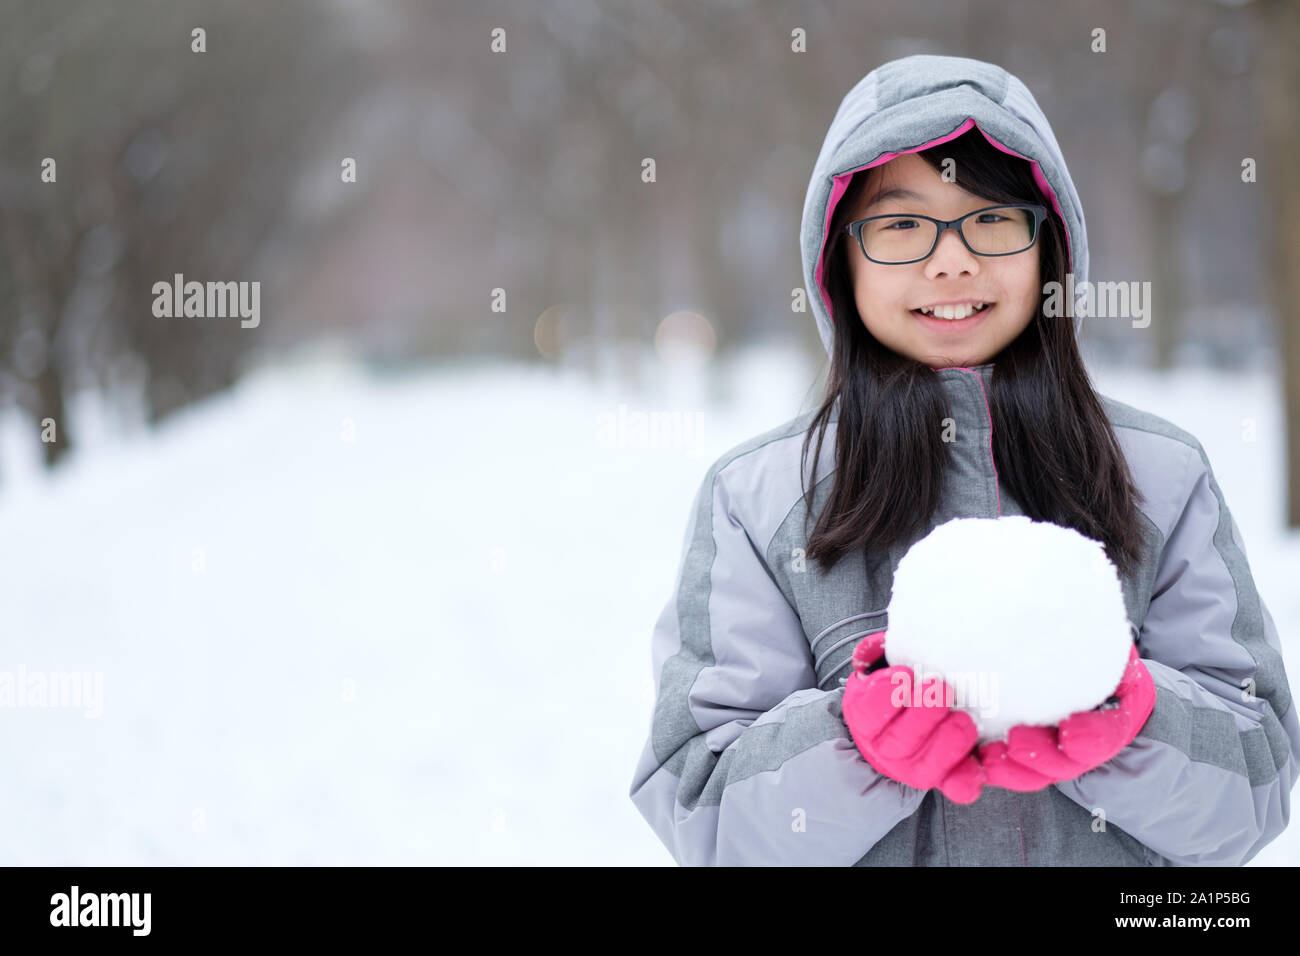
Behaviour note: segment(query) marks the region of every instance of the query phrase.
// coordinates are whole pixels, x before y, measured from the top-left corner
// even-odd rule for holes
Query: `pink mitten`
[[[978,736],[975,723],[967,713],[944,706],[913,706],[912,669],[902,666],[884,667],[868,675],[867,668],[884,654],[885,630],[865,637],[853,651],[853,671],[847,679],[842,704],[843,717],[862,756],[877,772],[921,791],[937,787],[950,800],[964,805],[977,801],[986,775],[973,753]],[[922,700],[948,700],[952,694],[947,684],[937,689],[935,679],[922,684]],[[894,704],[894,694],[902,691],[901,706]]]
[[[988,784],[1026,793],[1042,789],[1054,782],[1072,779],[1112,759],[1133,740],[1146,722],[1154,707],[1156,696],[1153,679],[1133,646],[1124,675],[1112,696],[1119,699],[1118,706],[1074,713],[1055,726],[1017,725],[1009,730],[1006,741],[994,741],[979,747],[979,759],[985,770]]]

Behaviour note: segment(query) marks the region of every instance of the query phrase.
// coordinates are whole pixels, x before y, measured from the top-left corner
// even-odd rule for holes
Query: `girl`
[[[822,407],[729,450],[708,469],[688,521],[676,588],[656,624],[652,644],[657,703],[629,797],[680,864],[891,865],[1240,865],[1285,829],[1300,756],[1300,731],[1272,619],[1255,589],[1242,541],[1200,442],[1177,425],[1094,392],[1077,349],[1078,325],[1045,308],[1047,283],[1087,280],[1087,240],[1080,202],[1048,122],[1024,84],[997,66],[964,58],[918,55],[885,64],[862,78],[841,103],[820,151],[804,205],[801,238],[805,282],[831,366]],[[1006,743],[979,748],[970,716],[941,707],[894,707],[887,690],[895,668],[882,667],[893,568],[913,543],[952,517],[1018,515],[1067,526],[1101,542],[1120,573],[1135,646],[1115,709],[1075,715],[1056,728],[1014,728]]]

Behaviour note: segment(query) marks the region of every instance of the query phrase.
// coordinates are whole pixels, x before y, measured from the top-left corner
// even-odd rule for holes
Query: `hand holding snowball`
[[[870,635],[858,644],[853,655],[853,672],[847,680],[842,705],[843,717],[862,756],[877,772],[917,789],[925,790],[937,787],[954,803],[968,804],[978,800],[985,774],[973,752],[977,737],[976,723],[969,715],[944,704],[937,706],[926,702],[951,700],[951,688],[936,681],[924,682],[914,706],[912,670],[905,666],[886,667],[869,674],[866,669],[884,654],[884,631]]]
[[[1120,701],[1115,708],[1077,712],[1061,721],[1059,726],[1016,725],[1009,729],[1006,742],[992,741],[979,748],[979,759],[985,770],[989,784],[1020,792],[1033,792],[1058,781],[1072,779],[1112,759],[1131,742],[1149,717],[1155,702],[1154,681],[1133,646],[1124,676],[1113,694]]]
[[[1077,776],[1111,759],[1133,740],[1155,707],[1154,685],[1135,648],[1118,575],[1101,544],[1071,529],[1017,515],[993,519],[960,517],[935,528],[904,555],[895,572],[889,612],[889,659],[895,665],[866,676],[865,668],[883,653],[884,632],[868,636],[854,653],[854,671],[845,688],[845,713],[860,725],[853,736],[866,760],[882,772],[911,786],[937,786],[955,802],[974,802],[983,783],[1025,792]],[[910,696],[912,682],[943,689],[943,707],[886,708],[902,673]],[[974,727],[975,755],[959,749]],[[1113,687],[1118,706],[1098,709]]]

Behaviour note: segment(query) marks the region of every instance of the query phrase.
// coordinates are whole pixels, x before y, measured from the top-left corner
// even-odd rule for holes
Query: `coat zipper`
[[[992,441],[993,426],[990,406],[980,373],[973,369],[968,369],[973,375],[980,389],[989,425],[989,437],[988,452],[993,473],[994,479],[996,513],[1001,516],[1000,501],[1000,492]]]

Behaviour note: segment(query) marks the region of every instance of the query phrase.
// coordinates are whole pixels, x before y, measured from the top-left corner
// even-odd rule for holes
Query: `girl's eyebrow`
[[[886,201],[892,199],[900,199],[920,201],[925,201],[925,197],[914,191],[904,188],[896,187],[881,192],[865,207],[864,211],[869,210]]]

